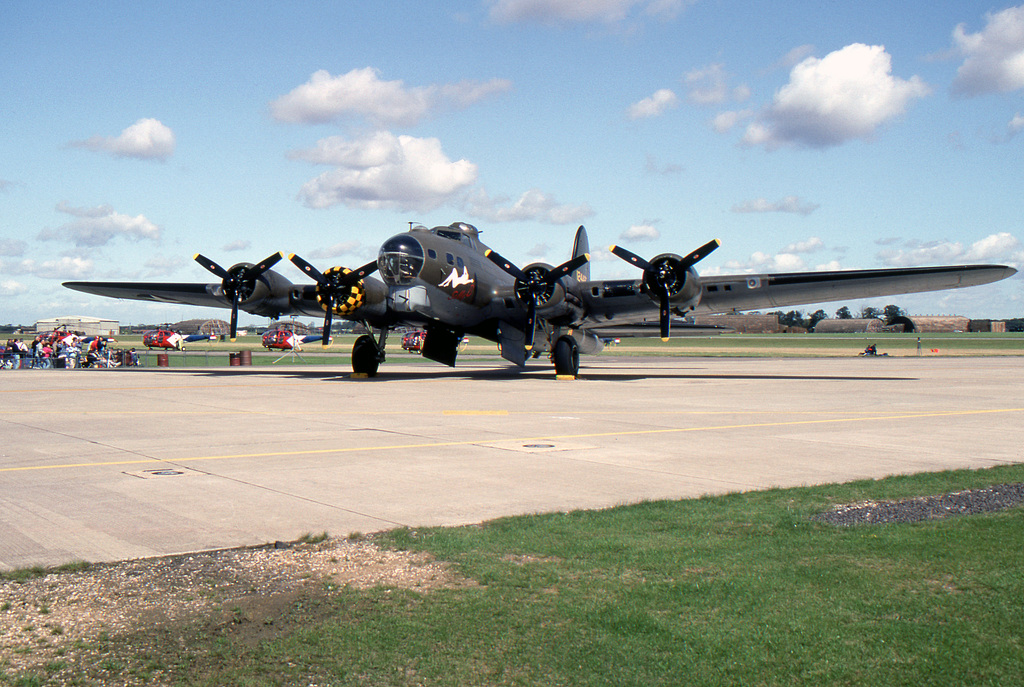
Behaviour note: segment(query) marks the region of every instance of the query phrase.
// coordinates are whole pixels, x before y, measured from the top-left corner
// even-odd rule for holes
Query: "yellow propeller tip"
[[[294,253],[292,253],[288,255],[288,259],[290,260],[294,259],[294,258],[296,254]]]
[[[200,256],[199,252],[193,255],[193,260],[197,260]]]
[[[662,337],[661,340],[663,342],[669,342],[671,338],[667,337]]]
[[[485,257],[489,257],[493,252],[493,250],[489,249],[487,249],[484,254]]]
[[[591,257],[589,253],[585,253],[584,256],[588,261],[592,258]]]
[[[617,246],[614,244],[613,244],[609,246],[608,249],[610,252],[614,252],[614,251]]]

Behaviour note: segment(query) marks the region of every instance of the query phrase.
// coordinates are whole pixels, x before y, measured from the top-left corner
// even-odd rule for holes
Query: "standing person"
[[[50,369],[52,366],[52,362],[53,350],[49,343],[44,340],[40,348],[41,364],[41,369]]]

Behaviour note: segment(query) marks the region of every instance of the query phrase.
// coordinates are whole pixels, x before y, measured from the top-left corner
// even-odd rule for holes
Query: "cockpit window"
[[[462,235],[460,232],[443,229],[437,229],[436,233],[438,236],[458,241],[462,239]]]
[[[378,256],[378,266],[381,276],[389,283],[397,285],[409,284],[419,275],[424,263],[424,252],[420,243],[408,235],[400,235],[392,238],[383,244]]]

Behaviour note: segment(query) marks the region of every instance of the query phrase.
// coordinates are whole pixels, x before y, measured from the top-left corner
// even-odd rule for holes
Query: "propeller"
[[[318,283],[317,289],[318,299],[325,309],[325,315],[321,341],[323,346],[327,347],[330,342],[330,332],[333,316],[335,299],[338,293],[353,286],[362,279],[378,269],[378,265],[376,261],[371,262],[353,271],[335,268],[323,273],[310,263],[297,255],[291,253],[289,260]]]
[[[644,270],[643,280],[646,287],[652,295],[656,295],[660,304],[659,312],[660,332],[662,340],[666,341],[670,338],[671,296],[681,290],[684,284],[688,270],[720,246],[720,240],[714,239],[693,251],[681,259],[674,256],[660,256],[650,262],[626,249],[612,244],[609,250],[618,257]]]
[[[555,282],[574,271],[590,260],[588,254],[579,255],[550,270],[538,265],[528,268],[525,272],[492,250],[487,250],[484,256],[515,278],[515,290],[518,298],[527,304],[527,317],[525,350],[529,351],[533,349],[537,307],[540,301],[550,298],[554,291]]]
[[[194,256],[195,260],[206,269],[222,280],[222,290],[231,300],[230,338],[232,342],[236,339],[238,313],[240,301],[252,294],[254,282],[263,274],[283,258],[283,253],[277,252],[256,265],[237,265],[227,270],[208,258],[198,253]]]

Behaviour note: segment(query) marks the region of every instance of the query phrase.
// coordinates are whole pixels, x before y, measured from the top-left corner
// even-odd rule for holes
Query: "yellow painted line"
[[[509,416],[509,411],[505,410],[444,410],[441,415],[448,416]]]
[[[963,417],[1024,412],[1024,408],[1008,408],[984,410],[936,412],[821,419],[814,419],[678,428],[669,428],[536,436],[505,439],[481,438],[470,440],[336,448],[186,457],[180,458],[146,459],[0,468],[0,473],[76,468],[148,464],[177,464],[191,462],[229,460],[294,456],[306,456],[374,451],[389,451],[421,449],[501,443],[535,443],[545,441],[600,438],[605,437],[643,436],[776,427],[807,426],[811,425],[889,421],[945,417]]]

